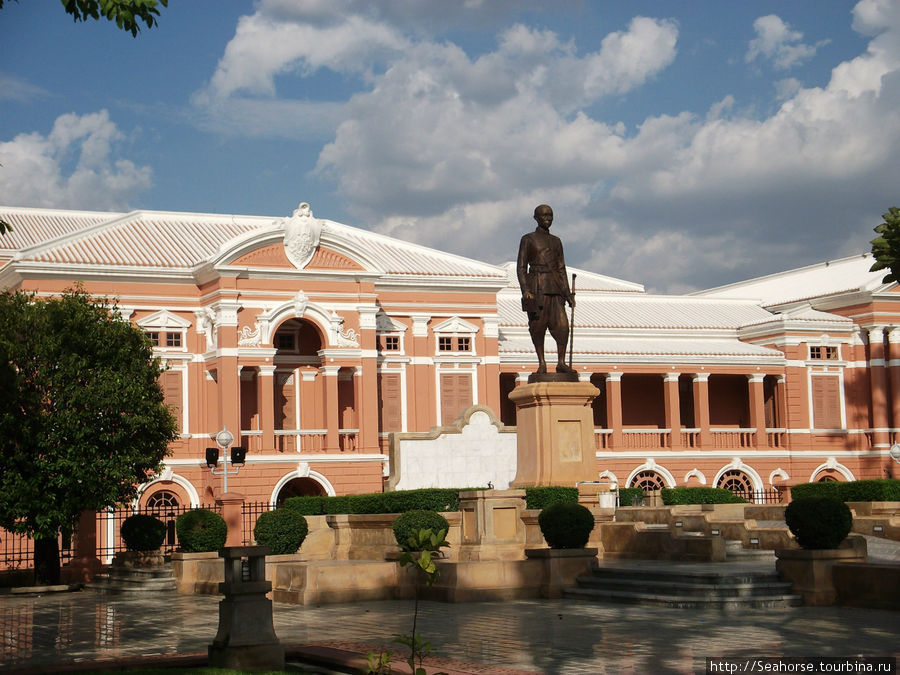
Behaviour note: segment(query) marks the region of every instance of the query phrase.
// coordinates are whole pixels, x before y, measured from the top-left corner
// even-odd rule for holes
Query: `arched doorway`
[[[176,520],[182,509],[177,496],[174,492],[167,490],[159,490],[148,497],[143,512],[156,517],[166,525],[166,536],[162,548],[167,552],[174,550],[177,544],[176,537]]]
[[[723,473],[719,478],[716,487],[726,489],[732,492],[734,495],[752,502],[754,501],[755,493],[752,479],[743,471],[736,469],[731,469]]]
[[[306,477],[294,478],[287,482],[280,490],[276,498],[276,507],[282,506],[285,500],[292,497],[303,496],[325,496],[327,493],[323,485],[312,478]]]

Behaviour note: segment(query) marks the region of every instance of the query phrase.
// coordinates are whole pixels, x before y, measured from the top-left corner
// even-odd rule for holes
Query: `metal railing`
[[[263,501],[258,502],[245,502],[242,506],[242,544],[246,546],[252,544],[253,532],[256,522],[260,515],[274,508],[269,502]]]
[[[782,491],[776,488],[772,488],[761,490],[731,490],[732,494],[754,504],[777,504],[782,502]]]

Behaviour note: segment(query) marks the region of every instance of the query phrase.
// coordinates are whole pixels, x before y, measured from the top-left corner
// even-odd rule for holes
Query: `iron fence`
[[[732,493],[736,496],[746,500],[747,502],[755,504],[777,504],[782,502],[782,491],[776,488],[761,490],[732,490]]]
[[[161,549],[164,555],[169,555],[178,549],[178,544],[175,524],[178,517],[185,512],[197,509],[206,509],[220,513],[220,508],[216,505],[202,505],[195,507],[180,505],[160,506],[136,510],[127,507],[97,513],[97,557],[106,564],[110,563],[114,554],[127,550],[121,537],[120,530],[122,522],[129,517],[138,513],[155,516],[166,525],[166,535]]]
[[[32,539],[26,535],[9,532],[4,529],[0,529],[0,571],[9,570],[22,570],[34,567],[34,544]],[[74,537],[69,533],[59,535],[59,549],[60,565],[67,564],[74,556]]]
[[[242,523],[243,537],[242,542],[244,546],[252,544],[253,530],[260,515],[274,508],[269,502],[245,502],[242,506]]]

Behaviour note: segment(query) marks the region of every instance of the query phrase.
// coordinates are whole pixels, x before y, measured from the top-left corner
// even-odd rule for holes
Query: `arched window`
[[[839,479],[833,475],[829,474],[823,474],[818,477],[816,482],[839,482]]]
[[[181,510],[177,496],[173,492],[166,490],[161,490],[152,494],[147,500],[144,512],[155,516],[165,523],[167,531],[163,546],[167,552],[171,552],[176,547],[176,532],[175,521]]]
[[[737,496],[753,501],[754,493],[754,487],[752,481],[748,475],[741,470],[734,469],[724,472],[720,477],[716,487],[727,489]]]
[[[645,470],[637,473],[632,479],[630,487],[639,488],[645,493],[662,489],[666,487],[665,481],[661,475],[655,471],[651,470]]]

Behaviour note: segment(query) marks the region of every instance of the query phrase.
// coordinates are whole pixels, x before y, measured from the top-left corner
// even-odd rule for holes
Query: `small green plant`
[[[296,511],[285,508],[278,508],[273,510],[260,514],[253,531],[254,538],[257,544],[263,546],[268,546],[272,555],[280,555],[296,553],[308,534],[308,525],[305,517]]]
[[[800,546],[805,549],[836,549],[852,529],[852,515],[849,508],[842,501],[829,497],[804,497],[792,501],[785,509],[785,521]]]
[[[419,549],[409,547],[411,540],[418,543],[415,537],[422,530],[430,530],[434,532],[442,530],[446,534],[449,530],[449,524],[445,517],[434,511],[424,510],[413,510],[401,514],[395,521],[393,525],[393,531],[395,539],[402,550],[407,551],[418,551]]]
[[[619,488],[619,506],[625,507],[632,506],[639,506],[642,504],[643,496],[643,492],[642,488]]]
[[[594,527],[594,517],[586,507],[576,503],[557,503],[549,506],[540,512],[538,519],[538,523],[545,540],[550,548],[561,549],[584,548]]]
[[[135,514],[125,519],[120,528],[120,533],[127,549],[131,551],[154,551],[160,548],[165,538],[166,532],[166,525],[156,517],[146,514]]]
[[[227,526],[223,517],[209,509],[195,509],[181,514],[176,520],[176,532],[181,550],[187,552],[206,552],[217,551],[224,546],[227,536]]]
[[[578,490],[576,487],[560,486],[540,486],[538,487],[529,487],[525,488],[526,509],[540,510],[544,509],[553,504],[560,503],[577,503],[578,499]]]

